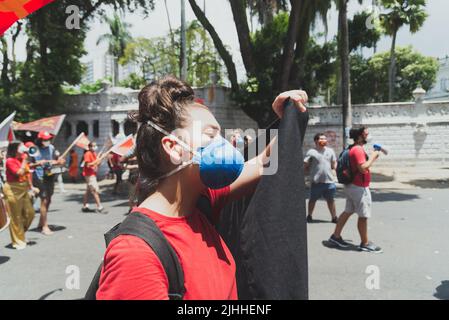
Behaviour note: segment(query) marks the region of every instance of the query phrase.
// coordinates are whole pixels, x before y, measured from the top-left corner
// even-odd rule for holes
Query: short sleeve
[[[5,167],[7,171],[8,171],[14,175],[18,176],[17,175],[18,170],[19,171],[21,166],[20,162],[13,158],[8,158],[6,161]]]
[[[101,274],[99,288],[96,296],[97,300],[168,300],[168,280],[164,269],[159,259],[151,248],[141,239],[137,237],[128,235],[121,235],[111,242],[105,254],[104,261],[104,265]]]
[[[304,162],[309,162],[312,156],[312,150],[308,150],[304,159]]]
[[[355,164],[361,165],[366,162],[366,156],[365,152],[362,147],[358,146],[357,145],[354,149],[353,153],[354,161]]]

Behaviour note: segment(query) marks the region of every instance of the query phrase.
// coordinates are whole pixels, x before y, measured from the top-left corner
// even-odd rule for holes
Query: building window
[[[119,123],[117,121],[113,120],[111,120],[111,124],[112,128],[113,137],[117,136],[119,132]]]
[[[64,130],[64,134],[65,140],[67,140],[71,137],[73,133],[72,130],[72,126],[70,122],[65,122],[64,127],[65,127]]]
[[[99,120],[94,120],[93,123],[93,136],[96,138],[100,137],[99,136]]]
[[[76,126],[76,134],[77,136],[83,133],[87,136],[89,135],[89,131],[88,124],[84,121],[78,121],[77,125]]]

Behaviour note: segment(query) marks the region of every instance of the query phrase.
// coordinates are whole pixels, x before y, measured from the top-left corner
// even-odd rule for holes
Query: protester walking
[[[69,168],[68,173],[72,182],[72,183],[76,183],[78,177],[79,171],[78,156],[75,150],[73,148],[70,152],[69,157]]]
[[[350,175],[350,183],[345,184],[344,189],[346,197],[346,204],[344,212],[340,216],[334,232],[328,241],[340,247],[347,247],[351,245],[347,242],[340,236],[346,223],[353,213],[358,213],[358,229],[361,239],[360,250],[376,253],[382,252],[381,248],[377,246],[368,239],[368,220],[371,216],[372,199],[369,186],[371,179],[370,169],[379,156],[379,151],[373,150],[370,156],[367,155],[364,149],[368,139],[369,133],[367,127],[363,127],[350,130],[350,138],[354,140],[354,144],[349,147],[348,154],[350,167],[348,168]]]
[[[310,179],[311,183],[310,198],[308,204],[308,211],[307,222],[311,223],[313,220],[312,216],[317,200],[323,197],[326,201],[331,217],[333,223],[337,223],[338,219],[336,213],[335,201],[336,187],[335,180],[333,172],[336,168],[337,160],[335,153],[331,148],[327,147],[327,139],[325,133],[317,133],[314,137],[315,148],[308,150],[304,160],[304,169],[310,172]]]
[[[86,183],[86,189],[83,200],[82,212],[90,212],[89,205],[88,206],[89,195],[93,195],[96,205],[95,213],[107,213],[101,203],[100,197],[99,193],[100,191],[97,179],[97,171],[100,161],[97,157],[96,151],[98,147],[97,146],[96,142],[90,142],[88,146],[89,149],[85,152],[84,157],[83,175],[85,179]]]
[[[55,176],[52,170],[54,166],[60,166],[65,164],[65,160],[58,158],[56,150],[51,141],[54,137],[48,132],[42,131],[38,133],[36,144],[38,147],[38,152],[32,157],[32,168],[34,168],[33,177],[33,185],[40,190],[39,195],[38,195],[41,201],[40,208],[40,218],[38,227],[43,235],[52,235],[53,233],[48,224],[48,212],[54,192]]]

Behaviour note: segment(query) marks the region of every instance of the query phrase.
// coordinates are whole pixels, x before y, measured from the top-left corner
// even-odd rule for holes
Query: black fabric
[[[169,298],[172,300],[181,300],[185,294],[184,279],[184,275],[177,256],[175,252],[161,231],[157,226],[153,220],[143,214],[137,213],[132,213],[121,223],[112,228],[105,236],[106,246],[115,238],[120,235],[132,235],[143,239],[153,250],[158,257],[168,277],[169,289]],[[97,271],[85,296],[85,300],[96,300],[96,293],[98,289],[102,266],[102,263]]]
[[[239,299],[308,299],[307,225],[306,220],[305,193],[302,145],[308,120],[308,113],[301,113],[291,106],[287,106],[278,130],[278,169],[276,174],[262,177],[253,196],[228,205],[222,213],[219,228],[221,234],[233,253],[237,266],[237,279]]]

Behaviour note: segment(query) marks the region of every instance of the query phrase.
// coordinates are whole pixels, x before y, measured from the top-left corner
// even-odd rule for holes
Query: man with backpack
[[[308,205],[308,211],[307,222],[313,222],[312,215],[315,207],[316,201],[322,197],[326,199],[333,223],[337,223],[338,218],[337,218],[334,198],[336,191],[336,186],[334,180],[333,170],[336,170],[337,161],[335,153],[332,149],[327,147],[327,139],[325,133],[317,133],[314,137],[315,147],[308,151],[304,160],[304,169],[310,171],[311,187],[310,197]]]
[[[371,178],[370,168],[379,156],[379,151],[374,150],[368,158],[363,147],[367,142],[369,133],[367,127],[362,127],[357,129],[351,129],[350,134],[350,138],[354,140],[354,144],[347,149],[343,151],[339,157],[337,167],[337,175],[339,182],[344,184],[344,189],[346,196],[346,203],[345,210],[340,216],[334,232],[328,241],[342,248],[350,247],[350,244],[343,240],[341,236],[342,231],[347,221],[353,213],[357,213],[359,217],[358,222],[358,229],[361,239],[360,250],[370,252],[379,253],[383,250],[368,240],[368,219],[371,215],[371,209],[372,201],[369,186]]]

